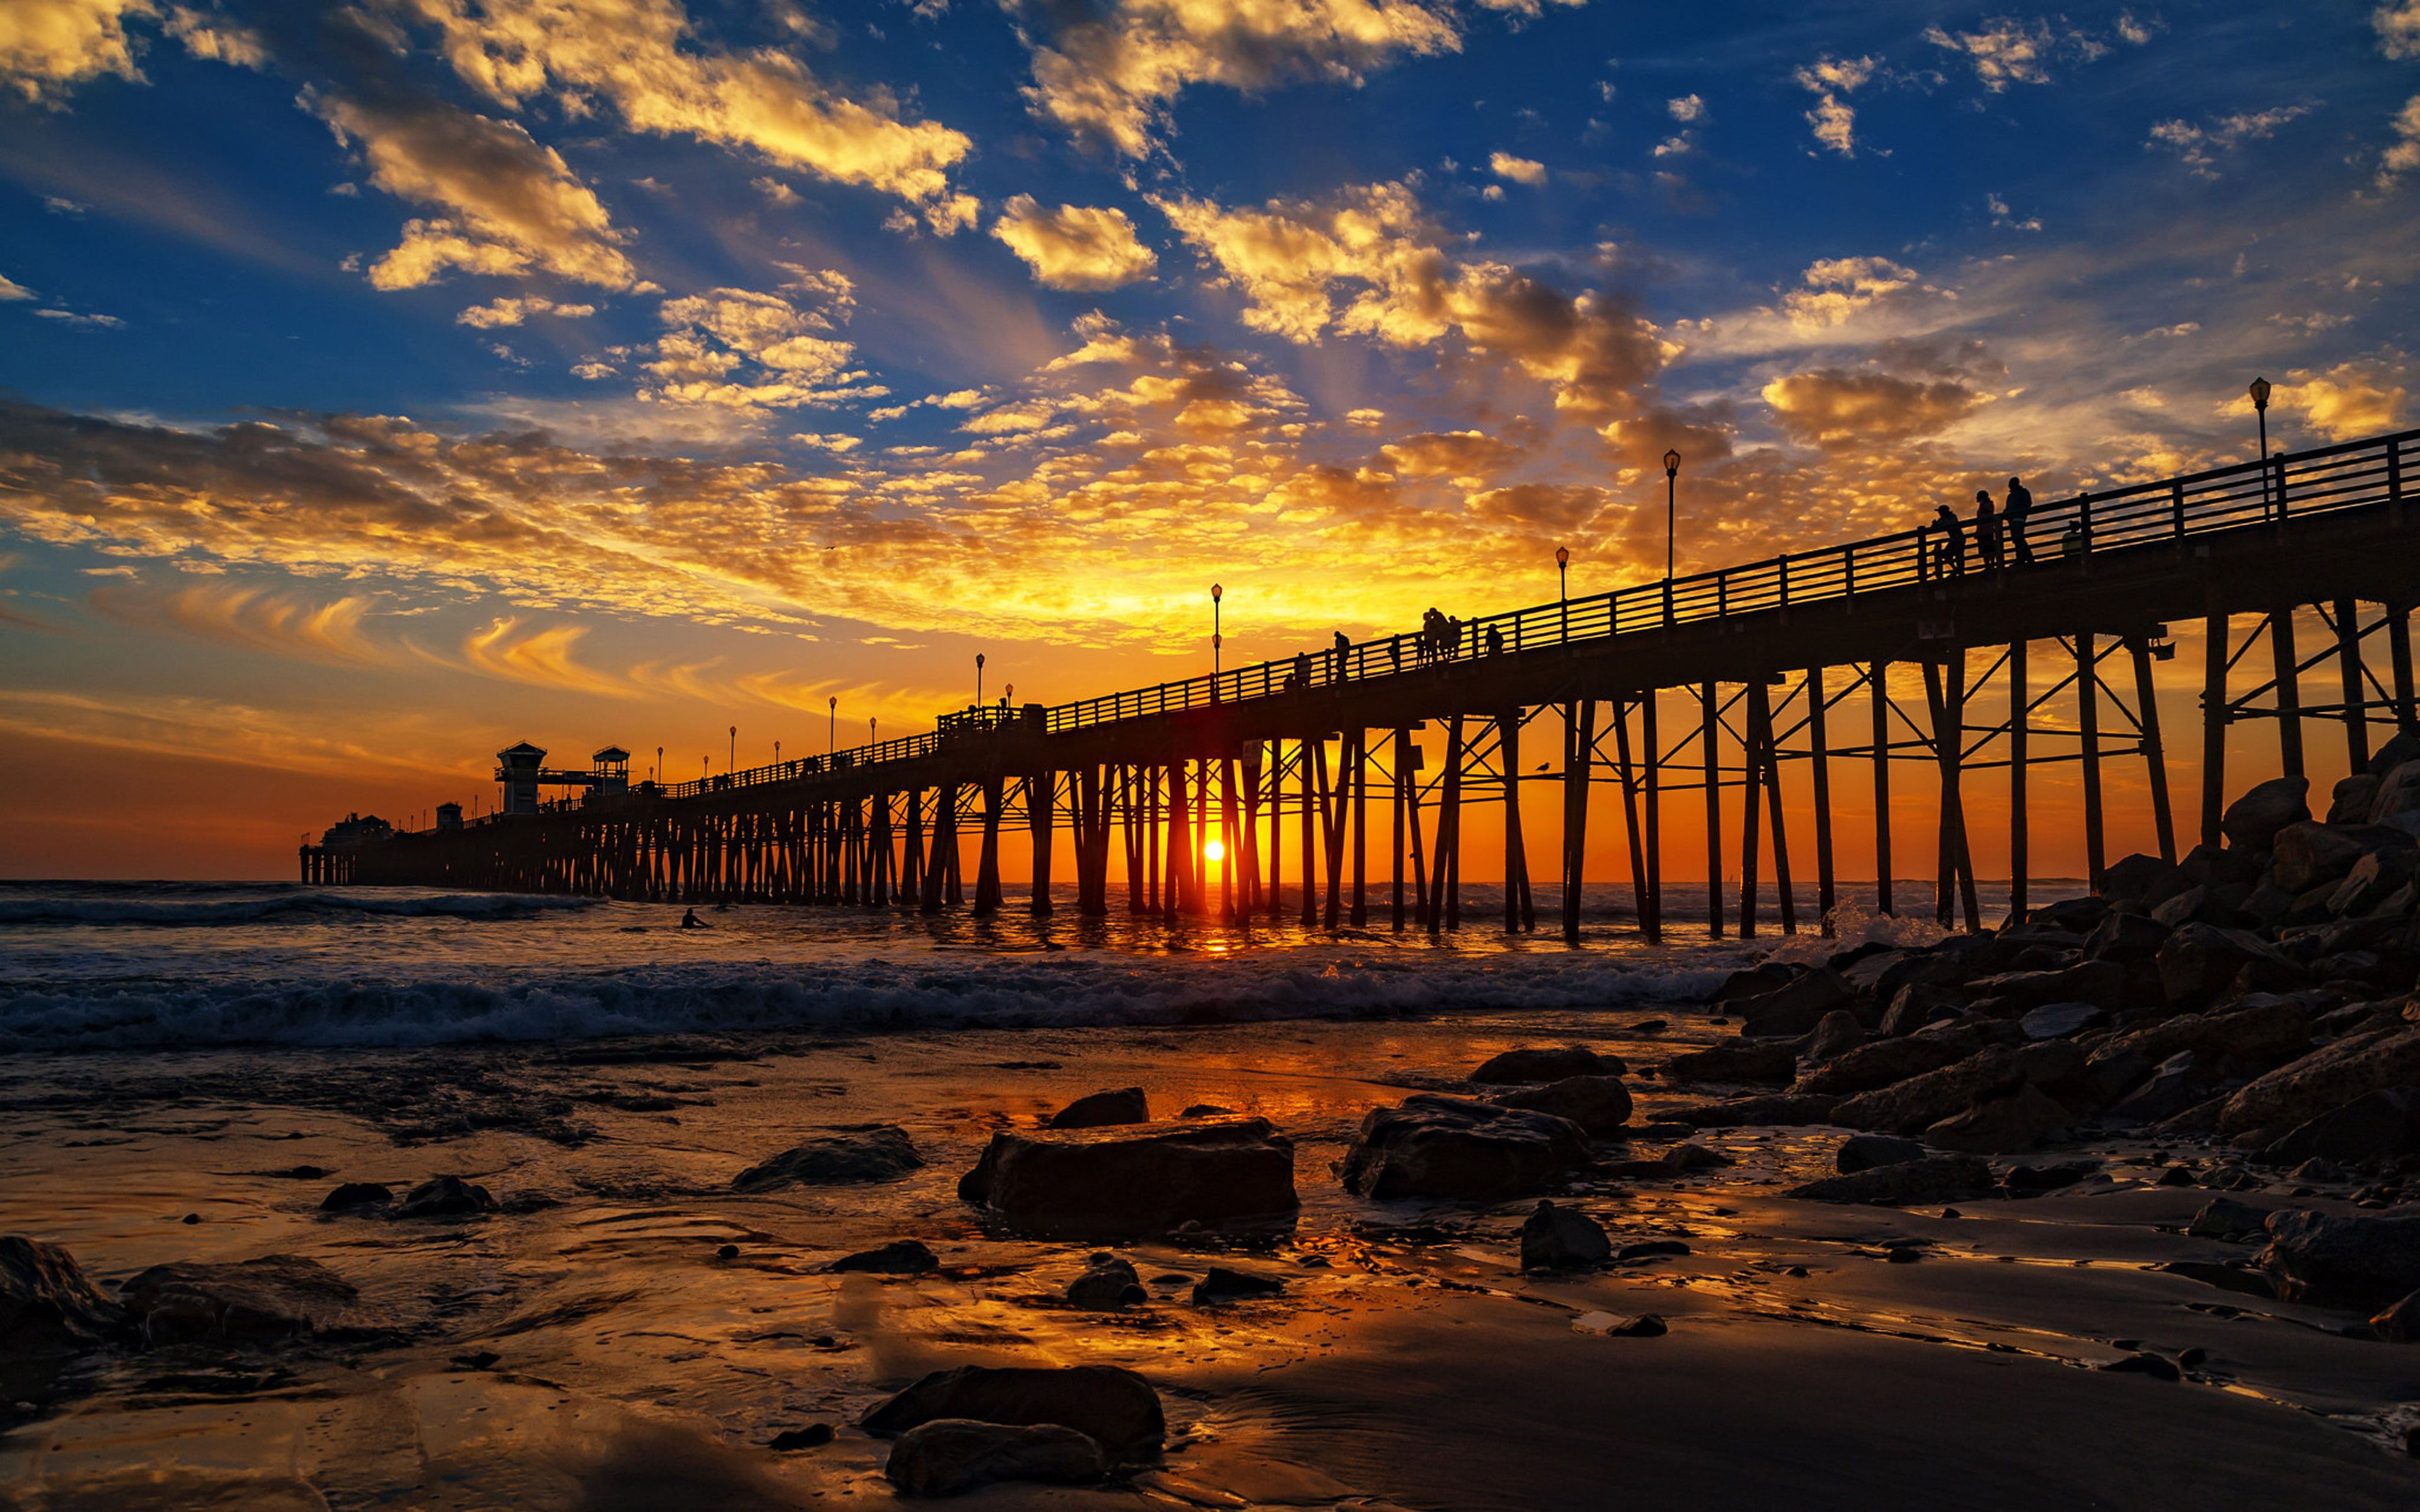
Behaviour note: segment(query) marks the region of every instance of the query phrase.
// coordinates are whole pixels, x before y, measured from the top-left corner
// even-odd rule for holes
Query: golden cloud
[[[1044,209],[1032,196],[1019,194],[1008,201],[992,232],[1032,269],[1037,280],[1048,287],[1071,290],[1102,290],[1119,287],[1148,276],[1156,267],[1156,255],[1140,243],[1129,218],[1120,209],[1063,205],[1054,210]]]
[[[974,200],[952,192],[947,174],[970,150],[968,137],[938,123],[903,121],[887,95],[858,101],[831,92],[788,54],[770,48],[741,54],[687,49],[690,22],[676,0],[626,0],[605,7],[545,0],[381,0],[387,8],[436,26],[447,60],[464,80],[497,102],[519,109],[551,85],[570,106],[594,98],[612,104],[631,130],[746,147],[780,165],[892,194],[922,207],[929,224],[942,234],[973,222]]]
[[[302,100],[325,120],[340,141],[359,147],[375,185],[396,196],[442,208],[443,218],[409,223],[403,243],[371,266],[370,282],[381,290],[415,287],[433,282],[450,269],[494,275],[544,271],[571,280],[616,289],[630,287],[637,280],[603,206],[553,149],[536,143],[522,127],[424,100],[365,100],[306,88]]]
[[[1935,433],[1969,413],[1983,399],[1975,390],[1950,379],[1924,382],[1885,374],[1829,369],[1780,377],[1766,384],[1761,393],[1776,423],[1788,435],[1826,447],[1895,440]]]
[[[2405,389],[2394,383],[2386,371],[2373,363],[2347,363],[2318,376],[2298,370],[2288,374],[2287,382],[2277,386],[2273,402],[2279,409],[2299,413],[2310,427],[2330,440],[2344,440],[2395,429],[2408,394]]]
[[[54,102],[72,86],[105,73],[138,82],[142,78],[125,25],[129,16],[147,17],[157,13],[147,0],[11,0],[0,9],[0,81],[29,102]]]

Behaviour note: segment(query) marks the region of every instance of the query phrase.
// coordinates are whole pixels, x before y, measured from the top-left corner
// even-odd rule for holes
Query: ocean
[[[1639,940],[1626,887],[1590,886],[1580,949],[1560,942],[1556,888],[1535,889],[1538,933],[1507,936],[1498,887],[1467,886],[1459,933],[1392,933],[1377,899],[1371,928],[1330,933],[1264,918],[1243,924],[1075,916],[1069,895],[1049,918],[1034,918],[1020,897],[991,919],[891,909],[744,905],[699,912],[711,928],[680,929],[681,906],[574,898],[263,883],[0,883],[0,1050],[22,1052],[257,1045],[396,1047],[805,1028],[856,1031],[1233,1022],[1454,1011],[1617,1007],[1699,996],[1730,970],[1779,949],[1810,959],[1862,938],[1930,939],[1930,887],[1904,884],[1899,918],[1843,905],[1834,941],[1815,934],[1811,888],[1799,895],[1800,935],[1780,935],[1768,895],[1757,940],[1708,940],[1703,887],[1667,888],[1667,944]],[[1987,918],[2003,912],[2005,893],[1985,897]],[[2038,901],[2076,886],[2036,883]]]

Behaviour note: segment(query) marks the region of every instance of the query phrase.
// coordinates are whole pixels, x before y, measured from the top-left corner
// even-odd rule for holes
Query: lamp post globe
[[[1668,480],[1668,553],[1667,577],[1668,582],[1674,575],[1675,500],[1677,473],[1682,458],[1677,450],[1668,449],[1662,457]]]
[[[2260,458],[2263,464],[2262,479],[2264,509],[2269,501],[2271,485],[2265,465],[2268,459],[2265,428],[2265,413],[2273,386],[2264,378],[2256,376],[2246,390],[2255,406],[2258,432]]]

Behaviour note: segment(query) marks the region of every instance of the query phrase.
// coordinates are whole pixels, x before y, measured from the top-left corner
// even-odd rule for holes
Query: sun
[[[1224,860],[1226,854],[1226,848],[1222,840],[1211,839],[1203,842],[1202,851],[1204,858],[1211,862],[1218,862]]]

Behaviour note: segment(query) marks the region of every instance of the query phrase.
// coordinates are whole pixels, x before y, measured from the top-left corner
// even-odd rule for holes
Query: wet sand
[[[361,1306],[333,1334],[255,1350],[194,1346],[93,1356],[0,1441],[0,1504],[12,1508],[784,1508],[889,1500],[884,1444],[851,1425],[922,1371],[964,1364],[1122,1364],[1158,1387],[1171,1425],[1162,1465],[1097,1489],[997,1487],[962,1499],[976,1507],[2147,1506],[2186,1501],[2386,1506],[2420,1495],[2400,1432],[2420,1414],[2420,1350],[2340,1336],[2351,1314],[2280,1304],[2157,1267],[2242,1259],[2247,1247],[2178,1232],[2211,1191],[2151,1184],[2180,1149],[2102,1142],[2106,1175],[2041,1199],[1962,1204],[1962,1216],[1824,1206],[1776,1195],[1829,1169],[1839,1130],[1749,1129],[1699,1134],[1738,1164],[1685,1179],[1583,1182],[1569,1199],[1622,1242],[1679,1238],[1691,1252],[1551,1279],[1517,1271],[1522,1201],[1490,1209],[1364,1202],[1342,1192],[1331,1170],[1363,1113],[1417,1089],[1452,1089],[1486,1056],[1519,1043],[1589,1042],[1646,1067],[1722,1032],[1683,1011],[1662,1035],[1631,1035],[1634,1011],[1158,1029],[1031,1030],[366,1053],[271,1052],[23,1058],[0,1071],[0,1229],[64,1243],[106,1286],[158,1261],[307,1255],[361,1288]],[[994,1129],[1029,1124],[1085,1091],[1144,1085],[1159,1116],[1203,1102],[1265,1116],[1295,1138],[1302,1215],[1290,1239],[1243,1254],[1162,1242],[1125,1246],[1154,1301],[1122,1315],[1075,1311],[1060,1296],[1095,1245],[1034,1242],[991,1228],[954,1190]],[[738,1195],[733,1175],[821,1128],[875,1120],[903,1125],[929,1165],[894,1184]],[[408,1184],[444,1172],[486,1183],[505,1211],[462,1221],[321,1215],[318,1201],[340,1180]],[[917,1279],[821,1272],[833,1257],[905,1237],[930,1243],[944,1272]],[[1197,1308],[1189,1286],[1214,1261],[1285,1276],[1280,1296]],[[2139,1349],[2207,1351],[2180,1383],[2093,1369]],[[819,1422],[840,1429],[827,1446],[776,1453],[774,1435]],[[1641,1124],[1685,1094],[1633,1076]],[[1615,1336],[1604,1324],[1646,1312],[1668,1320],[1662,1337]],[[1916,1264],[1886,1262],[1890,1240],[1930,1240]]]

